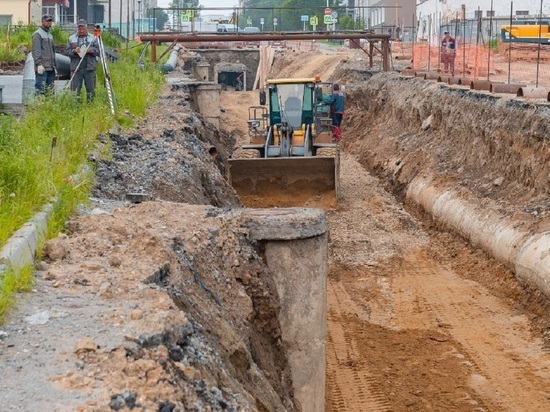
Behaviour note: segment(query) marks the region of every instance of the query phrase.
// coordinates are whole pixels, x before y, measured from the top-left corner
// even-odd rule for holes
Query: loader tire
[[[325,147],[317,149],[316,154],[317,157],[338,157],[339,153],[339,151],[338,147]]]
[[[236,159],[245,159],[260,158],[260,154],[259,150],[255,149],[238,149],[233,152],[233,153],[232,157]]]

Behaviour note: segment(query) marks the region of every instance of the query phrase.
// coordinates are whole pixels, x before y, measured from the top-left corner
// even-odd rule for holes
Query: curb
[[[26,223],[10,237],[0,252],[0,274],[4,273],[8,267],[19,269],[23,267],[34,263],[35,255],[39,246],[44,240],[46,236],[48,221],[53,212],[53,204],[47,204]],[[2,283],[0,279],[0,291],[2,287]]]

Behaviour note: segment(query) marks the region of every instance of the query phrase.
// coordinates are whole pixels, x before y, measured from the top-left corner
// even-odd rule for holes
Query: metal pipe
[[[370,67],[372,67],[372,59],[373,41],[381,41],[382,45],[381,49],[383,64],[383,70],[388,72],[389,68],[388,58],[389,52],[389,34],[375,34],[363,32],[344,34],[340,34],[325,32],[286,32],[251,34],[216,34],[178,33],[151,33],[143,33],[140,37],[141,41],[151,41],[151,61],[156,63],[156,45],[161,42],[178,42],[182,43],[191,42],[221,42],[244,41],[306,40],[329,39],[368,39],[371,52],[370,56]]]
[[[177,46],[174,46],[172,51],[167,62],[164,64],[163,69],[164,73],[167,73],[173,71],[177,65],[178,59],[179,49],[180,51],[181,47],[176,45]]]
[[[470,82],[470,89],[481,90],[489,91],[490,90],[491,82],[489,81],[477,80],[475,80]]]
[[[518,92],[521,87],[525,87],[527,85],[525,84],[514,84],[506,83],[508,84],[496,83],[492,83],[490,86],[490,92],[495,93],[506,93],[513,94],[517,95]]]
[[[424,79],[429,80],[438,80],[440,76],[439,72],[435,71],[430,71],[425,73]]]
[[[250,34],[203,34],[183,32],[169,33],[150,33],[143,33],[140,37],[142,41],[173,42],[173,41],[182,42],[203,42],[258,41],[287,40],[307,40],[330,39],[366,39],[370,41],[389,41],[390,34],[374,34],[366,32],[343,33],[339,34],[326,32],[281,32]]]
[[[462,80],[458,77],[449,77],[448,80],[448,84],[451,85],[460,85],[460,80]]]

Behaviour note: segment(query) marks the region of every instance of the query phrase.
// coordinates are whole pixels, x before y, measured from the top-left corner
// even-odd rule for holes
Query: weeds
[[[76,96],[69,91],[36,98],[26,106],[24,115],[19,121],[10,115],[0,117],[0,249],[6,240],[45,204],[55,198],[53,215],[49,223],[47,238],[56,237],[64,228],[65,222],[79,204],[87,201],[94,179],[93,165],[88,163],[88,155],[96,149],[98,135],[107,132],[122,116],[111,116],[107,94],[103,84],[102,66],[98,64],[98,83],[95,99],[89,104],[84,103],[83,96]],[[156,99],[164,78],[159,68],[150,64],[140,71],[134,61],[124,58],[109,65],[116,101],[117,113],[128,113],[127,118],[135,119],[144,115],[148,106]],[[14,291],[25,289],[28,285],[27,279],[10,280],[18,274],[12,271],[5,274],[0,297],[0,320],[12,301]]]
[[[11,267],[3,272],[0,272],[0,324],[4,322],[9,309],[14,303],[15,293],[19,291],[30,291],[34,284],[33,267],[31,266],[26,266],[18,270],[15,270]]]
[[[11,63],[24,61],[28,52],[30,52],[32,45],[32,34],[40,27],[34,23],[29,25],[6,25],[0,26],[0,57],[0,62]],[[54,39],[54,44],[63,45],[68,41],[69,33],[59,26],[52,26],[50,32]]]

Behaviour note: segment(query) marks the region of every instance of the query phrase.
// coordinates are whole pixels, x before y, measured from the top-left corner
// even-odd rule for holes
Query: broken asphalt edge
[[[28,265],[33,265],[37,250],[45,241],[48,225],[48,221],[53,212],[53,204],[47,204],[10,237],[0,252],[0,276],[10,268],[14,269],[16,272]],[[2,289],[2,282],[0,277],[0,292]]]

